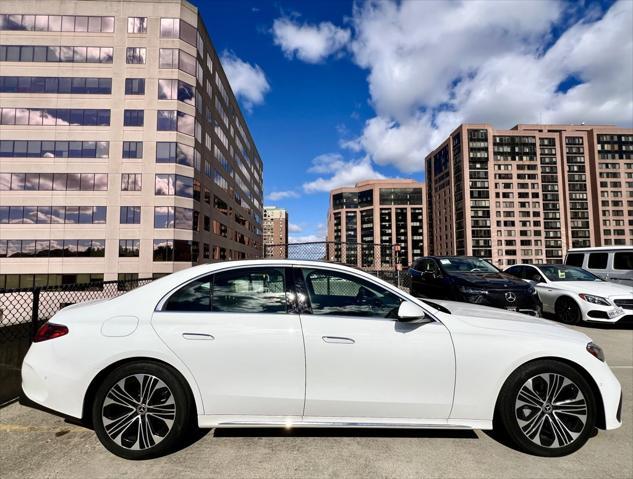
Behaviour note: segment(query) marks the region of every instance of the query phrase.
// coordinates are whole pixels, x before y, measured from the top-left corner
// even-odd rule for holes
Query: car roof
[[[633,246],[601,246],[599,247],[573,248],[569,249],[567,253],[576,253],[585,252],[602,251],[600,252],[609,251],[622,251],[624,250],[633,251]]]

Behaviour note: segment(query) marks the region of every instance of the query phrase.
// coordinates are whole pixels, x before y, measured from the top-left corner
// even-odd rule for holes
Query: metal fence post
[[[39,310],[40,292],[40,288],[35,288],[33,291],[32,314],[31,323],[31,342],[35,336],[37,332],[39,320]]]

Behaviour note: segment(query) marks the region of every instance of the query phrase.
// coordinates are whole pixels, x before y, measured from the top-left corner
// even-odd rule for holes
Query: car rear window
[[[588,263],[588,269],[607,269],[608,253],[590,253]]]
[[[614,255],[614,266],[613,266],[615,270],[633,270],[633,251],[629,252],[616,252]]]
[[[570,253],[569,255],[568,253],[565,264],[572,266],[582,267],[583,262],[584,258],[584,254],[582,253]]]

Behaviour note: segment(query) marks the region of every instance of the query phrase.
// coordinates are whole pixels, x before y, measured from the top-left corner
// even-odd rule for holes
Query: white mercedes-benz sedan
[[[577,324],[582,321],[589,322],[616,323],[620,321],[633,320],[633,288],[622,284],[605,281],[592,273],[581,268],[573,266],[556,264],[539,265],[521,264],[508,267],[505,272],[529,282],[534,285],[542,304],[543,312],[555,314],[557,318],[568,324]]]
[[[602,350],[587,336],[550,321],[488,307],[451,302],[424,302],[369,274],[348,267],[325,263],[287,260],[256,260],[202,265],[175,273],[113,299],[65,307],[39,330],[22,366],[23,402],[90,424],[105,447],[122,458],[137,459],[159,456],[175,448],[189,427],[338,427],[480,429],[504,428],[517,446],[528,453],[546,456],[562,456],[578,450],[593,434],[596,427],[610,430],[621,426],[621,386],[605,362]]]

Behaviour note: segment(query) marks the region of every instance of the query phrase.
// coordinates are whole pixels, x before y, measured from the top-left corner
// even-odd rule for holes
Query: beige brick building
[[[102,279],[151,277],[212,260],[260,257],[262,249],[262,162],[197,9],[185,0],[121,1],[53,0],[3,0],[0,13],[0,288]]]
[[[273,206],[264,206],[263,232],[264,256],[271,258],[287,258],[288,254],[287,248],[288,238],[288,214],[287,210]]]
[[[633,130],[609,126],[587,125],[518,125],[509,130],[497,130],[486,124],[464,124],[455,129],[447,139],[426,157],[427,200],[429,229],[428,248],[432,254],[464,254],[489,258],[500,267],[521,262],[534,263],[561,262],[568,248],[590,246],[633,245]]]
[[[427,207],[425,197],[426,186],[413,180],[387,179],[389,180],[370,180],[357,183],[354,187],[343,187],[331,191],[328,218],[327,240],[334,243],[328,246],[327,256],[329,260],[371,268],[379,269],[392,265],[396,262],[410,264],[414,258],[422,256],[428,252],[425,240],[427,236]],[[344,247],[336,243],[345,243]]]

